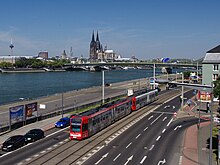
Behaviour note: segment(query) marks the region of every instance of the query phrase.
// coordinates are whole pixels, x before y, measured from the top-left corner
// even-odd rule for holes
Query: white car
[[[220,123],[220,118],[216,117],[215,116],[213,121],[216,123]]]

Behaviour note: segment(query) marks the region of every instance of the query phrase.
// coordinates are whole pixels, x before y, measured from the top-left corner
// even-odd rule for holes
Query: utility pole
[[[155,67],[156,69],[155,64],[154,62],[153,69],[153,76],[154,80],[153,89],[155,89]]]
[[[211,103],[210,108],[210,114],[211,112],[210,116],[211,114],[210,119],[210,141],[209,156],[209,165],[212,165],[212,136],[213,122],[213,110],[212,106],[213,102],[213,83],[211,83],[211,101],[210,105]]]
[[[104,104],[104,70],[102,70],[102,104]]]
[[[63,112],[63,106],[64,106],[64,91],[63,91],[63,88],[64,88],[64,82],[63,81],[64,81],[63,78],[62,78],[62,94],[61,94],[61,108],[62,108],[62,112],[61,113],[62,114],[62,119],[64,115],[64,112]],[[62,75],[63,73],[61,73]],[[63,77],[63,76],[62,77]]]
[[[184,86],[182,85],[182,93],[181,98],[182,96],[181,104],[181,108],[183,112],[184,102]],[[182,84],[184,82],[184,75],[182,71],[181,75],[182,73]]]

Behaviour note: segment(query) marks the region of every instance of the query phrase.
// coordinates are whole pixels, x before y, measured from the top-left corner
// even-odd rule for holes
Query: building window
[[[213,71],[218,71],[219,69],[219,65],[217,64],[213,64]]]
[[[213,81],[216,81],[218,77],[218,74],[213,74]]]

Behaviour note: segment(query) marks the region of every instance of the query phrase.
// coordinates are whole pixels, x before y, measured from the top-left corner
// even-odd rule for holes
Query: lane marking
[[[163,113],[159,115],[150,125],[151,125],[157,121],[164,113]]]
[[[149,148],[150,152],[154,147],[156,145],[152,145],[150,149]]]
[[[106,154],[102,156],[103,157],[99,159],[95,164],[96,165],[100,163],[103,159],[107,157],[109,153],[106,153]]]
[[[126,147],[126,150],[132,143],[131,141]]]
[[[136,140],[140,135],[142,134],[140,134],[136,136]]]
[[[148,156],[144,156],[141,161],[140,164],[143,164],[145,160],[147,157]]]
[[[167,125],[167,127],[170,125],[173,120],[173,118],[172,118]]]
[[[145,131],[149,128],[147,127],[143,130]]]
[[[177,126],[176,126],[174,130],[175,131],[179,128],[181,128],[183,126],[181,125]]]
[[[149,117],[148,119],[149,121],[152,117],[153,119],[153,115]]]
[[[161,121],[165,121],[167,118],[168,117],[163,117],[165,118]]]
[[[167,130],[165,129],[161,132],[163,133]]]
[[[162,137],[160,136],[158,136],[156,140],[157,141]]]
[[[180,156],[179,163],[179,165],[182,165],[182,160],[183,156]]]
[[[113,161],[116,161],[121,154],[121,153],[117,155]]]

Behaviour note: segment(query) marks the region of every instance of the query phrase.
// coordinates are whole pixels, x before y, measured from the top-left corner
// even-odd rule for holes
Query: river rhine
[[[21,99],[32,99],[50,95],[69,91],[78,89],[87,88],[94,86],[100,86],[102,83],[102,72],[98,72],[80,71],[79,72],[75,71],[76,72],[56,72],[34,73],[0,73],[0,105],[5,104],[12,102],[18,101]],[[113,70],[105,71],[105,83],[112,83],[130,80],[142,78],[147,78],[153,76],[153,69],[129,69],[125,70]],[[155,74],[161,74],[161,69],[157,69]],[[177,72],[173,70],[173,74]]]

